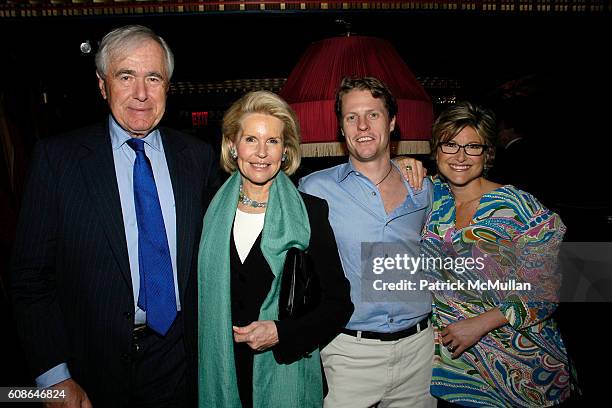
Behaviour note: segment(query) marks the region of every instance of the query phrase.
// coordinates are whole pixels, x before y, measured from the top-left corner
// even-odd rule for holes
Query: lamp
[[[289,76],[280,94],[294,109],[300,122],[302,138],[302,152],[305,157],[336,156],[346,155],[344,144],[338,137],[338,128],[334,110],[335,94],[343,78],[347,76],[374,76],[385,82],[398,101],[398,112],[395,126],[399,129],[400,141],[393,146],[393,153],[399,154],[410,153],[428,153],[433,119],[433,109],[430,97],[394,48],[388,41],[373,37],[348,35],[323,40],[312,44],[303,55]]]

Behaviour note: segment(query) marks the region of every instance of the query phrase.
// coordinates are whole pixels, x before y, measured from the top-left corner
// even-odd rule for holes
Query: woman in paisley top
[[[439,399],[464,406],[529,407],[549,406],[561,403],[569,397],[571,372],[565,347],[556,324],[551,315],[555,308],[560,281],[556,274],[556,258],[565,228],[559,216],[541,205],[533,196],[510,185],[501,186],[482,177],[485,164],[494,157],[492,140],[496,131],[493,113],[467,102],[455,104],[441,114],[434,125],[432,145],[439,173],[434,179],[434,200],[432,210],[423,232],[423,251],[426,259],[439,259],[439,263],[427,264],[426,272],[434,298],[435,355],[431,391]]]

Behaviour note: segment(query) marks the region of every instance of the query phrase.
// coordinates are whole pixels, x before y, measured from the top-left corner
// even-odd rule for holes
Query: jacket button
[[[123,313],[124,317],[128,320],[133,318],[133,313],[129,311]]]
[[[130,354],[128,353],[122,353],[121,356],[121,358],[124,363],[128,363],[130,360]]]

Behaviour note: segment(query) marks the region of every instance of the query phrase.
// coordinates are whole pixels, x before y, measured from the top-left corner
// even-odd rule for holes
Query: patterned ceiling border
[[[286,78],[262,78],[260,79],[236,79],[213,82],[191,81],[183,81],[173,82],[170,87],[170,93],[177,95],[207,94],[230,93],[243,93],[255,90],[268,90],[278,92],[286,82]],[[461,80],[442,77],[417,77],[417,79],[424,88],[433,93],[436,91],[455,91],[463,88],[463,84]]]
[[[365,10],[388,11],[464,12],[480,14],[515,13],[545,13],[564,14],[607,13],[611,11],[610,0],[468,0],[401,1],[385,0],[380,1],[342,0],[314,1],[239,1],[210,0],[196,1],[162,0],[154,1],[144,0],[0,0],[0,18],[57,17],[108,16],[150,14],[215,13],[225,12],[280,11],[292,12],[309,11],[361,11]]]

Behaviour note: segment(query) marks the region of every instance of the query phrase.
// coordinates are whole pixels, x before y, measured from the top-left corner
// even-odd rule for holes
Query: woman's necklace
[[[256,208],[264,208],[267,206],[267,202],[261,202],[250,199],[243,191],[243,187],[241,183],[239,191],[239,203],[243,204],[244,206]]]
[[[390,162],[390,164],[389,171],[387,173],[379,182],[374,185],[377,186],[379,185],[388,177],[392,170],[393,166]]]

